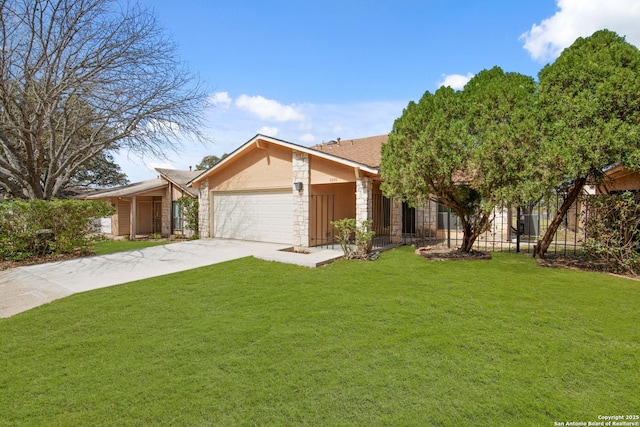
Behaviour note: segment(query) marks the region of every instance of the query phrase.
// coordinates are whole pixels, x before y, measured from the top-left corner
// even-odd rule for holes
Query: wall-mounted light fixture
[[[303,185],[303,183],[301,182],[294,182],[294,189],[299,192],[302,191]]]

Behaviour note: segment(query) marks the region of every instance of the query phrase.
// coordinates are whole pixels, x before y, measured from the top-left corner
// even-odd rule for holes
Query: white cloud
[[[551,17],[543,20],[540,24],[534,24],[531,29],[520,36],[520,40],[524,40],[524,46],[534,60],[543,62],[552,60],[559,56],[563,49],[570,46],[578,37],[586,37],[601,29],[608,29],[626,37],[627,42],[640,47],[640,2],[636,0],[557,0],[558,11]]]
[[[258,131],[257,133],[268,136],[275,137],[278,133],[278,128],[276,127],[266,126],[262,126]]]
[[[313,134],[309,133],[306,133],[299,137],[299,141],[303,143],[310,144],[314,142],[315,142],[315,137]]]
[[[467,82],[473,78],[474,74],[468,73],[465,75],[458,74],[444,75],[443,73],[442,77],[443,79],[438,83],[438,87],[451,87],[452,89],[459,90],[463,89]]]
[[[235,105],[239,108],[250,112],[265,120],[274,120],[279,122],[298,121],[305,121],[305,116],[294,107],[296,106],[284,105],[274,100],[268,99],[261,96],[254,96],[242,95],[236,100]]]
[[[229,108],[232,102],[232,100],[229,96],[228,92],[215,92],[209,96],[208,100],[209,104],[218,107],[225,108]]]
[[[391,131],[394,121],[402,115],[403,109],[407,106],[408,101],[377,101],[342,104],[318,104],[302,103],[296,107],[299,114],[305,117],[304,121],[281,122],[274,126],[257,116],[237,107],[232,103],[228,109],[212,108],[206,111],[209,132],[212,143],[203,144],[197,143],[186,137],[177,153],[167,153],[167,158],[159,159],[149,155],[141,157],[135,153],[124,150],[117,154],[116,161],[132,182],[155,178],[157,174],[152,167],[173,168],[181,170],[188,170],[189,166],[197,165],[205,155],[220,155],[232,152],[255,135],[256,131],[288,141],[306,146],[338,138],[347,139],[386,134]]]

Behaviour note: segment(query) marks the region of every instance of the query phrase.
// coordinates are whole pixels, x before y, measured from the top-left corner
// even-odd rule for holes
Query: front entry
[[[153,231],[153,216],[152,201],[138,201],[137,218],[137,234],[151,234]]]

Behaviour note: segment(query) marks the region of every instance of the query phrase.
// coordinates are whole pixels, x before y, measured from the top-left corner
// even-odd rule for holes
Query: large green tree
[[[396,120],[388,141],[383,147],[381,173],[384,180],[383,189],[387,195],[398,196],[413,205],[418,205],[430,199],[450,207],[460,220],[463,232],[463,240],[460,250],[466,252],[471,250],[477,237],[488,229],[494,207],[502,203],[505,197],[520,198],[527,194],[522,183],[529,181],[524,178],[535,173],[535,168],[528,164],[539,140],[536,136],[536,122],[533,116],[534,97],[536,86],[532,78],[515,73],[505,73],[499,67],[479,72],[459,93],[448,87],[439,88],[435,93],[426,92],[418,103],[410,102],[400,118]]]
[[[214,166],[229,155],[228,153],[224,153],[221,157],[219,157],[215,155],[210,155],[204,156],[200,163],[196,165],[195,169],[198,170],[207,170],[212,167]]]
[[[541,123],[544,135],[542,152],[546,175],[545,184],[550,188],[566,191],[566,197],[536,248],[534,256],[543,258],[564,216],[588,183],[601,179],[604,168],[619,163],[633,169],[640,168],[640,51],[615,33],[607,30],[601,30],[586,38],[579,38],[557,58],[555,62],[544,67],[539,74],[539,103]]]
[[[34,199],[50,199],[67,186],[80,168],[93,158],[115,147],[160,155],[177,146],[184,135],[202,139],[201,122],[206,96],[198,81],[177,59],[175,46],[159,28],[152,13],[136,3],[121,2],[117,0],[2,0],[0,4],[0,187],[18,196]]]
[[[69,182],[70,186],[78,188],[106,188],[124,185],[130,183],[125,173],[123,173],[119,165],[115,163],[112,154],[107,150],[90,159],[78,168],[76,172]]]

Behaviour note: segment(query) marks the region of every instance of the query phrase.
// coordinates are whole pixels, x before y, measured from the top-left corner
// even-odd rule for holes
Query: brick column
[[[198,199],[199,205],[198,214],[199,237],[214,237],[212,234],[212,230],[210,230],[210,215],[209,208],[210,204],[209,199],[209,189],[208,180],[203,180],[200,184]]]
[[[372,197],[372,179],[369,177],[356,178],[356,220],[359,226],[364,221],[371,221],[372,219],[373,204]]]
[[[309,155],[305,153],[294,151],[292,157],[293,183],[299,182],[302,183],[302,191],[297,191],[292,183],[292,198],[293,196],[294,222],[293,226],[294,238],[294,250],[301,251],[309,245],[309,228],[310,216],[309,212],[310,198]]]

